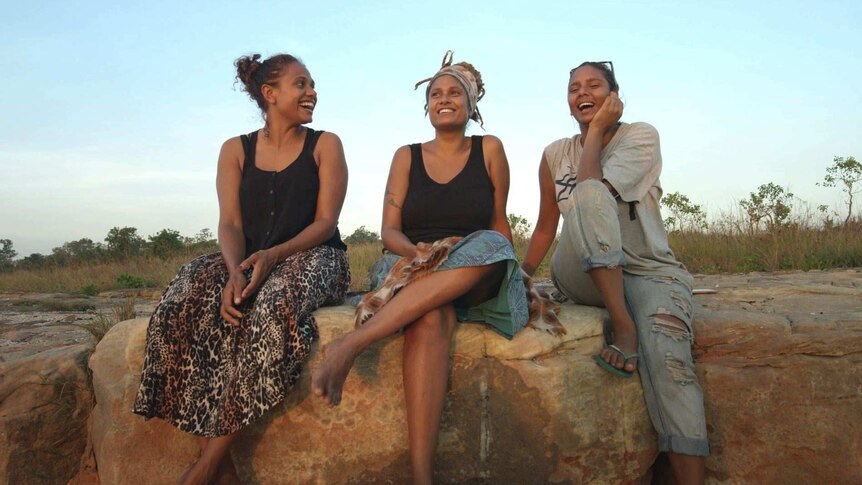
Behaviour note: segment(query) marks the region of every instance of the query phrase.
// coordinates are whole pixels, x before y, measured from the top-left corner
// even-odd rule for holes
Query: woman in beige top
[[[605,307],[610,315],[613,339],[596,357],[597,364],[612,374],[627,377],[639,371],[649,412],[658,435],[658,449],[667,453],[679,483],[702,483],[704,479],[704,456],[709,454],[702,395],[691,355],[692,331],[691,276],[670,250],[659,210],[661,159],[658,133],[649,123],[620,123],[623,109],[611,63],[586,62],[571,71],[568,84],[568,104],[581,132],[573,137],[559,140],[545,148],[539,170],[541,197],[539,218],[522,266],[531,276],[553,243],[561,214],[564,223],[551,265],[553,283],[566,296],[577,303]]]

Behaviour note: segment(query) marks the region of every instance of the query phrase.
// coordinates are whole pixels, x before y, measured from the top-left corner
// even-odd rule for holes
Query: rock
[[[696,296],[695,357],[703,389],[713,455],[707,459],[708,483],[862,483],[862,384],[862,270],[782,274],[697,277],[697,287],[717,287],[719,294]],[[562,339],[528,329],[509,342],[482,325],[460,325],[452,346],[452,370],[437,455],[438,482],[446,483],[616,483],[646,480],[657,455],[654,432],[648,419],[638,379],[617,379],[596,366],[591,357],[600,347],[603,310],[564,304],[561,319],[569,332]],[[346,383],[344,401],[339,408],[328,408],[311,395],[308,368],[285,403],[243,432],[231,450],[242,477],[250,483],[404,483],[409,479],[401,369],[402,339],[394,337],[368,350],[357,362]],[[120,323],[102,340],[90,362],[97,404],[91,418],[91,433],[101,484],[171,483],[198,454],[194,439],[157,420],[146,421],[130,412],[137,388],[145,341],[146,319]],[[318,310],[322,346],[351,329],[352,311],[344,306]],[[654,478],[654,483],[671,483],[665,467]],[[311,356],[310,369],[319,364],[320,352]]]
[[[25,484],[65,483],[77,473],[87,440],[86,423],[93,403],[86,363],[94,345],[92,336],[85,330],[71,325],[40,325],[4,324],[0,329],[0,428],[0,483]]]
[[[570,306],[561,318],[569,333],[562,339],[528,329],[509,342],[484,326],[469,324],[460,326],[453,344],[452,375],[440,437],[438,464],[440,481],[458,483],[484,479],[493,483],[567,482],[616,482],[636,480],[646,475],[656,455],[655,440],[637,380],[615,379],[594,365],[591,355],[600,343],[602,310]],[[344,400],[338,408],[328,408],[311,394],[308,368],[285,403],[243,432],[232,451],[241,475],[252,483],[302,483],[404,483],[409,478],[401,367],[402,338],[392,338],[368,350],[359,358],[346,383]],[[90,362],[97,404],[92,416],[92,435],[101,483],[168,483],[196,458],[195,440],[159,420],[146,421],[130,412],[137,388],[145,341],[147,320],[139,319],[117,324],[99,344]],[[317,312],[323,346],[352,328],[352,307],[323,308]],[[320,352],[311,357],[311,368],[319,364]]]

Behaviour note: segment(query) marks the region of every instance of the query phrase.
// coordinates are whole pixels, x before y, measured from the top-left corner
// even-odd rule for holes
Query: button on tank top
[[[432,179],[426,171],[420,143],[411,145],[411,164],[409,176],[409,186],[402,210],[402,231],[414,245],[419,242],[430,242],[450,236],[466,236],[473,232],[489,228],[494,208],[494,189],[485,166],[482,136],[472,136],[471,141],[472,145],[466,166],[449,182],[441,185]]]
[[[313,222],[316,212],[319,189],[318,167],[313,157],[314,148],[322,132],[307,128],[303,148],[296,160],[284,169],[278,172],[260,170],[255,163],[255,157],[258,131],[241,136],[245,158],[240,190],[241,212],[246,245],[246,256],[262,249],[267,249],[285,242],[294,237]],[[337,228],[332,237],[322,244],[335,248],[346,249]]]

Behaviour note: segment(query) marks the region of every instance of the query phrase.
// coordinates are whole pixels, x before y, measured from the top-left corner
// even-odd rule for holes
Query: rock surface
[[[61,321],[37,326],[6,324],[0,326],[0,483],[29,484],[65,483],[77,473],[87,440],[87,421],[93,402],[86,362],[95,343],[90,333],[78,327],[65,324]]]
[[[705,389],[707,415],[713,454],[707,461],[709,483],[862,483],[862,321],[862,270],[786,274],[699,277],[697,286],[717,288],[718,294],[696,296],[695,353],[698,374]],[[482,325],[461,325],[453,344],[452,371],[437,457],[438,481],[447,483],[619,483],[647,479],[657,454],[638,379],[622,380],[601,371],[590,358],[601,346],[602,310],[565,304],[562,319],[569,333],[560,339],[528,329],[509,342]],[[330,410],[310,394],[310,374],[307,369],[288,400],[242,434],[232,451],[241,475],[250,483],[405,483],[408,478],[401,367],[402,339],[392,338],[364,353],[346,382],[344,402]],[[146,422],[129,412],[138,382],[147,322],[140,319],[121,323],[104,338],[91,360],[97,404],[92,420],[92,437],[102,483],[170,483],[196,456],[195,440],[156,420]],[[335,307],[317,312],[323,346],[351,328],[351,308]],[[310,367],[318,365],[320,352],[312,356]]]
[[[718,289],[718,294],[696,296],[695,353],[698,374],[705,391],[707,417],[713,453],[707,460],[707,483],[862,483],[862,269],[802,273],[698,276],[696,286]],[[590,357],[601,345],[602,310],[566,305],[562,318],[569,332],[562,340],[529,329],[510,342],[479,325],[462,325],[453,344],[452,373],[437,457],[439,483],[615,483],[646,480],[657,454],[639,383],[612,377],[595,366]],[[97,404],[94,410],[85,365],[94,343],[88,332],[68,323],[86,321],[90,314],[63,313],[72,305],[64,298],[59,312],[45,295],[0,296],[0,483],[64,483],[80,468],[70,485],[171,483],[197,455],[196,440],[157,420],[145,421],[129,412],[138,384],[146,330],[145,318],[120,323],[102,340],[90,361]],[[405,483],[408,477],[401,369],[401,339],[393,337],[361,356],[347,382],[343,406],[330,410],[310,395],[310,372],[305,373],[287,401],[243,433],[232,452],[246,483]],[[350,309],[338,307],[318,311],[322,345],[350,329]],[[666,465],[659,460],[653,483],[672,483]],[[45,313],[19,311],[39,299]],[[89,415],[90,440],[87,444],[85,421]],[[320,354],[312,355],[311,368],[319,363]]]

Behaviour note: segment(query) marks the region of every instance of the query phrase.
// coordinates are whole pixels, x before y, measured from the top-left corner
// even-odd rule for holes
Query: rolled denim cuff
[[[625,266],[626,263],[625,256],[622,250],[618,250],[614,251],[608,252],[585,257],[582,262],[582,270],[587,273],[593,269],[602,267],[607,268],[613,268],[619,266]]]
[[[707,439],[689,438],[676,436],[658,435],[658,450],[661,452],[670,452],[692,456],[709,456],[710,452],[710,447]]]

